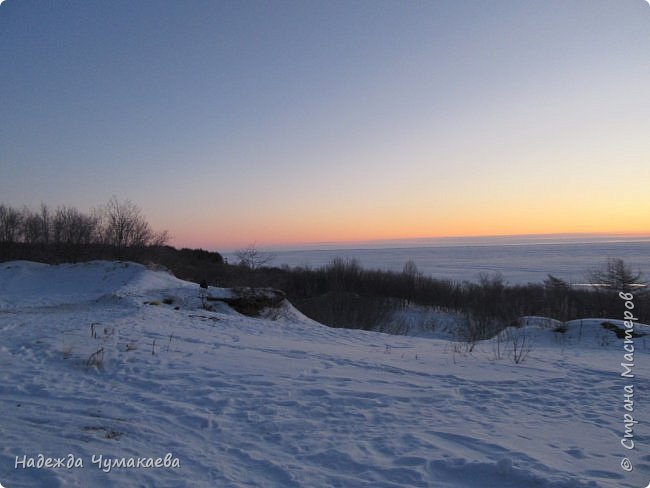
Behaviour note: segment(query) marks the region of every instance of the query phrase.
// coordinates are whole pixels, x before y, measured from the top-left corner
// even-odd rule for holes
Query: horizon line
[[[615,232],[591,232],[577,233],[544,233],[522,234],[470,235],[442,236],[434,237],[417,237],[374,239],[351,241],[326,241],[289,244],[273,244],[257,246],[262,251],[286,252],[297,251],[327,251],[341,249],[354,249],[411,248],[420,247],[474,245],[481,246],[495,245],[556,244],[584,244],[606,242],[644,242],[650,239],[650,232],[633,232],[629,233]],[[243,247],[234,248],[229,247],[219,252],[230,255]]]

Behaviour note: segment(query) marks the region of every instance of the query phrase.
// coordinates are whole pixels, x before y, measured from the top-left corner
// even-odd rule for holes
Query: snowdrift
[[[233,290],[210,288],[202,294],[198,286],[133,263],[105,262],[52,266],[23,262],[0,264],[0,483],[7,487],[107,486],[206,487],[546,487],[645,487],[650,479],[649,432],[650,350],[643,335],[634,337],[633,377],[622,377],[623,343],[614,329],[601,323],[621,324],[615,320],[596,319],[559,325],[531,318],[526,326],[469,347],[448,337],[406,337],[354,330],[330,329],[306,318],[286,301],[251,318],[238,313],[221,300],[235,296]],[[524,335],[531,349],[519,364],[513,360],[513,338]],[[628,425],[634,449],[622,447],[627,413],[640,423]],[[632,404],[624,402],[625,387],[633,386]],[[634,467],[631,473],[620,468],[623,457]]]

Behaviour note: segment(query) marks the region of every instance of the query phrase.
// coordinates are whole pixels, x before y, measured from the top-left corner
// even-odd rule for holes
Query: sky
[[[431,237],[574,233],[650,234],[650,5],[644,0],[263,1],[59,1],[5,0],[0,11],[0,202],[14,206],[69,205],[87,211],[115,197],[137,203],[155,230],[168,229],[174,245],[229,251],[253,242],[263,247]]]

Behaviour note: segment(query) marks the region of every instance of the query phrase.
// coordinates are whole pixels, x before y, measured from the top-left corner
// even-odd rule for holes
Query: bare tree
[[[275,255],[271,253],[262,252],[257,248],[256,243],[252,243],[247,247],[239,250],[235,253],[238,259],[240,265],[250,269],[255,270],[271,262],[275,257]]]
[[[169,242],[171,238],[169,232],[166,230],[158,232],[154,232],[150,238],[149,245],[154,246],[164,246]]]
[[[626,264],[623,259],[617,258],[609,258],[604,266],[589,273],[588,277],[591,283],[603,286],[618,291],[632,291],[648,286],[642,279],[642,275],[640,271],[634,272],[631,267]]]
[[[404,281],[406,300],[407,304],[411,303],[414,299],[415,292],[417,283],[422,276],[413,260],[407,260],[403,267],[402,274]]]
[[[52,220],[52,238],[54,243],[68,245],[87,245],[95,241],[99,222],[96,216],[83,214],[74,207],[66,207],[65,206],[57,208]]]
[[[161,245],[167,242],[169,237],[166,231],[159,233],[154,233],[147,222],[138,206],[128,200],[121,202],[114,197],[102,209],[102,216],[103,224],[102,231],[103,241],[108,244],[120,249],[128,247],[152,245],[152,244]]]
[[[10,207],[0,204],[0,242],[13,243],[19,241],[20,239],[22,223],[22,216],[20,212]]]
[[[40,216],[25,207],[22,213],[22,233],[24,242],[31,244],[38,243],[40,242],[41,232],[41,227]]]
[[[34,212],[30,209],[25,207],[22,212],[22,231],[23,241],[29,244],[47,244],[50,240],[51,219],[48,207],[42,203],[40,208],[40,212]]]
[[[41,229],[40,241],[45,244],[49,244],[51,237],[51,218],[49,210],[45,203],[41,203],[39,216]]]

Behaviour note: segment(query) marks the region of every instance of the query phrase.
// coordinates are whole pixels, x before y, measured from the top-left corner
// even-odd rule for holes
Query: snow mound
[[[497,339],[507,340],[513,337],[526,338],[538,345],[545,344],[551,346],[556,346],[576,348],[605,348],[622,349],[622,340],[626,338],[626,327],[623,319],[592,318],[578,319],[565,322],[539,317],[523,317],[521,321],[521,327],[511,327],[504,330]],[[650,326],[640,322],[634,322],[630,332],[632,340],[637,338],[645,351],[645,338],[650,340]]]
[[[10,309],[24,307],[47,307],[76,304],[100,299],[106,297],[116,297],[134,295],[142,295],[155,290],[184,287],[188,284],[164,272],[148,270],[144,265],[128,262],[95,261],[86,263],[51,265],[20,261],[0,263],[0,309]]]

